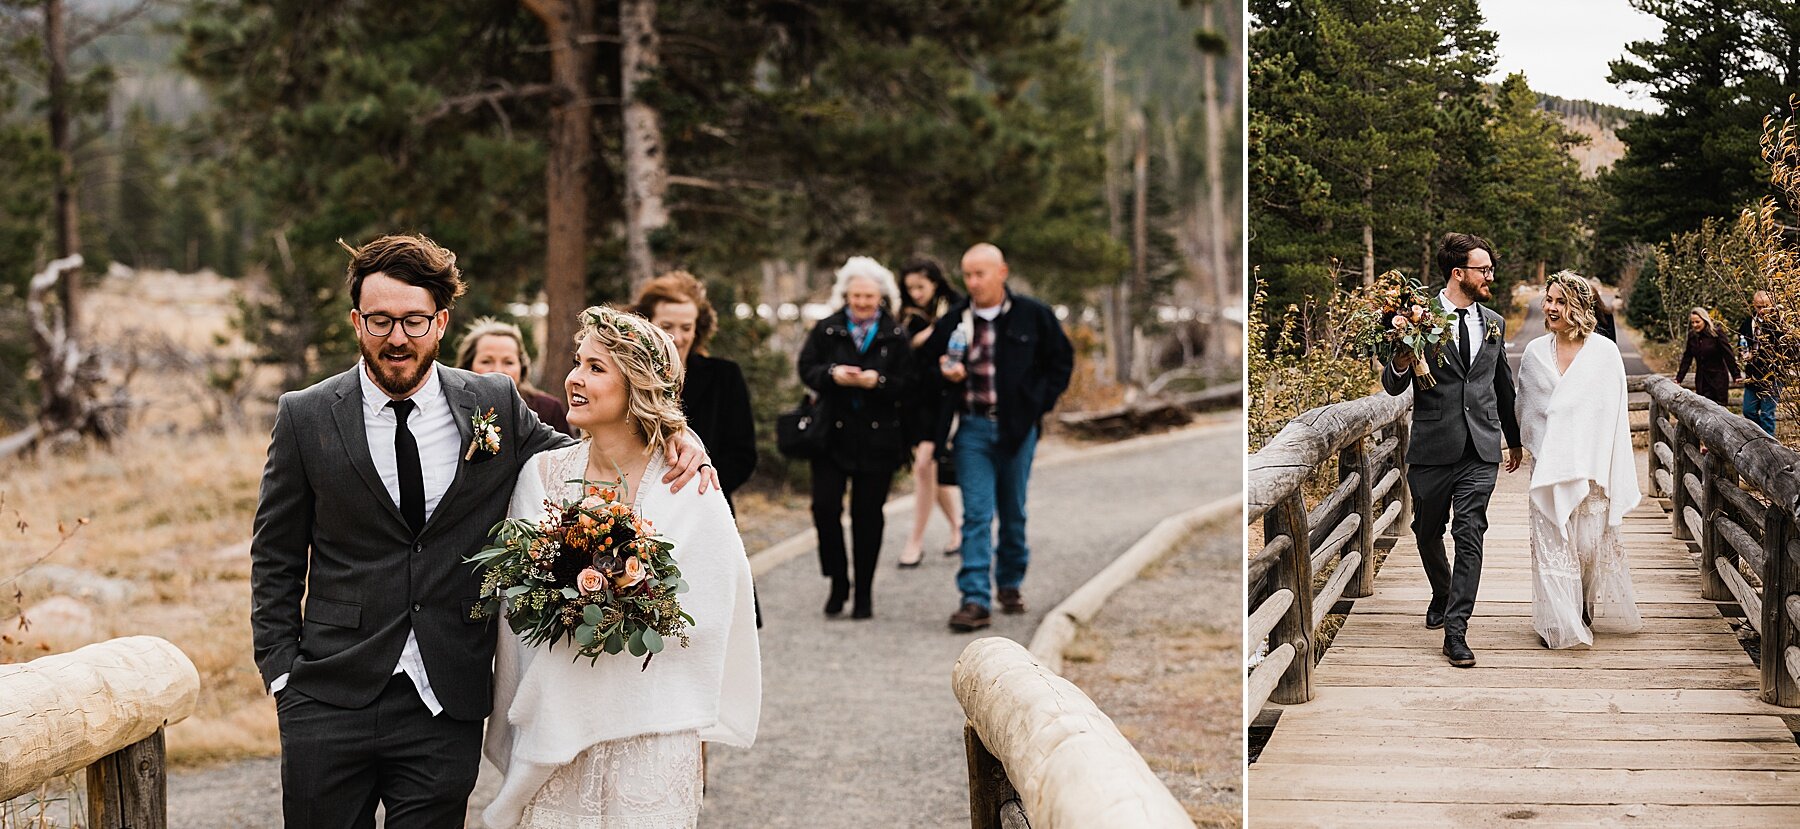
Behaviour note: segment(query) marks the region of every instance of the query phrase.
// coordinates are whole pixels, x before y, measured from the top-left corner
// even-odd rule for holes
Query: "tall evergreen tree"
[[[1600,228],[1599,246],[1614,248],[1635,241],[1660,242],[1677,233],[1693,230],[1706,218],[1732,215],[1767,192],[1767,170],[1757,151],[1763,117],[1785,106],[1788,94],[1800,91],[1800,53],[1794,46],[1800,35],[1800,15],[1787,0],[1633,0],[1632,6],[1663,21],[1662,39],[1629,43],[1626,56],[1610,63],[1612,83],[1645,90],[1662,105],[1661,111],[1634,120],[1617,133],[1628,148],[1606,181],[1617,205]]]

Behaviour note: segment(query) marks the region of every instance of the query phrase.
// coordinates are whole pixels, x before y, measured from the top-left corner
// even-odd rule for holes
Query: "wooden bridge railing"
[[[68,653],[43,657],[24,664],[0,665],[0,804],[33,790],[57,777],[86,768],[89,829],[162,829],[167,826],[166,785],[164,770],[164,728],[191,715],[197,702],[200,683],[194,664],[173,644],[152,636],[133,636],[90,645]]]
[[[1800,549],[1800,534],[1796,533],[1796,509],[1800,507],[1800,454],[1781,445],[1751,422],[1659,375],[1646,375],[1640,383],[1650,397],[1650,495],[1671,499],[1672,534],[1698,547],[1701,598],[1739,605],[1748,623],[1760,634],[1761,697],[1768,703],[1800,708]],[[1741,567],[1759,576],[1760,585],[1752,585]]]
[[[1287,705],[1311,700],[1316,634],[1322,619],[1341,598],[1363,598],[1373,593],[1373,558],[1377,537],[1404,528],[1412,505],[1405,478],[1412,394],[1400,396],[1380,394],[1313,409],[1298,416],[1249,459],[1246,487],[1247,521],[1262,521],[1265,544],[1248,562],[1247,654],[1266,641],[1269,655],[1249,674],[1245,701],[1247,722],[1270,700]],[[1304,493],[1334,456],[1337,460],[1336,487],[1310,508]],[[1338,569],[1315,595],[1312,587],[1314,576],[1336,561]]]
[[[990,637],[975,640],[964,649],[953,670],[953,689],[965,712],[972,829],[1193,829],[1194,822],[1107,716],[1076,686],[1040,665],[1028,650],[1008,638]]]

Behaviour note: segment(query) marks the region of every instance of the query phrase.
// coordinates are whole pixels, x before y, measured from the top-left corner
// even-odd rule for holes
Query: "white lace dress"
[[[749,592],[749,571],[728,509],[717,491],[701,497],[691,488],[677,496],[654,484],[633,492],[634,508],[676,544],[675,557],[692,586],[682,604],[695,618],[691,648],[668,649],[643,671],[639,660],[624,655],[572,661],[564,650],[524,647],[503,625],[496,661],[496,709],[489,721],[486,754],[505,772],[500,791],[482,817],[489,826],[535,829],[691,829],[697,825],[702,798],[701,740],[746,746],[753,740],[760,701],[759,667]],[[544,498],[573,497],[587,462],[585,444],[542,454],[522,471],[510,514],[532,518]],[[641,477],[648,482],[659,479],[663,468],[659,452]]]
[[[1523,443],[1533,456],[1528,506],[1533,575],[1532,626],[1551,649],[1593,644],[1593,626],[1624,634],[1641,628],[1627,557],[1618,535],[1622,519],[1641,499],[1631,447],[1626,382],[1616,346],[1604,337],[1588,336],[1565,372],[1559,372],[1553,337],[1546,335],[1528,344],[1520,364],[1517,409]]]
[[[1613,632],[1632,632],[1641,628],[1642,620],[1636,604],[1627,558],[1616,529],[1608,520],[1610,503],[1600,488],[1590,485],[1590,493],[1575,509],[1569,520],[1571,538],[1565,539],[1553,520],[1534,503],[1529,510],[1533,572],[1532,626],[1551,649],[1593,644],[1592,628],[1583,618],[1584,610],[1596,626],[1604,624]]]

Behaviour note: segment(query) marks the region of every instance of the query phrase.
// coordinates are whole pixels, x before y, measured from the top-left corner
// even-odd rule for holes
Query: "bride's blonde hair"
[[[577,346],[591,338],[610,353],[628,384],[626,419],[643,435],[651,453],[664,449],[670,438],[684,430],[687,424],[680,402],[685,369],[671,336],[639,315],[603,306],[593,306],[580,313],[581,329],[576,338]]]
[[[1546,277],[1546,293],[1551,286],[1561,287],[1567,310],[1566,317],[1572,328],[1572,337],[1578,339],[1584,338],[1596,331],[1597,321],[1595,310],[1595,291],[1586,278],[1573,270],[1563,270]]]

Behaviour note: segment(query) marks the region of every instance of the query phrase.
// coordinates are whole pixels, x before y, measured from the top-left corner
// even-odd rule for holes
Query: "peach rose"
[[[602,575],[592,567],[581,570],[577,577],[577,587],[582,594],[590,594],[603,588],[604,582]]]
[[[636,556],[624,558],[624,566],[622,572],[616,577],[614,582],[615,586],[622,589],[634,586],[645,580],[648,575],[648,570],[643,561]]]

